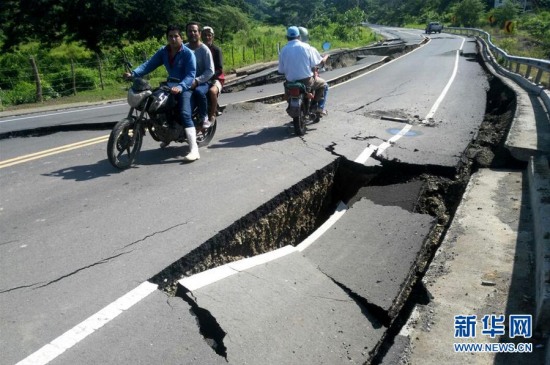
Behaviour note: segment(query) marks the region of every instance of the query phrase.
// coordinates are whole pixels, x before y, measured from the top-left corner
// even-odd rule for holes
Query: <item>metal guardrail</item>
[[[501,66],[505,67],[509,71],[517,73],[526,79],[540,86],[545,86],[541,83],[544,72],[548,73],[549,80],[545,87],[550,88],[550,60],[545,60],[523,57],[509,55],[504,51],[496,46],[491,41],[491,35],[484,31],[478,29],[470,28],[446,27],[442,30],[445,32],[450,32],[460,34],[473,35],[484,38],[489,46],[490,50]],[[520,68],[521,65],[525,65],[526,69],[523,74]],[[536,74],[533,79],[531,75],[534,69],[536,70]]]

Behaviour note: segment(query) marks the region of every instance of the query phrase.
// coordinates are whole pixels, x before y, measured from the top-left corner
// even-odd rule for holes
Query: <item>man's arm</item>
[[[157,68],[163,64],[162,53],[166,52],[165,47],[160,48],[152,57],[132,71],[132,76],[142,77],[153,71]]]
[[[198,84],[201,84],[206,82],[210,80],[214,74],[214,64],[213,60],[212,55],[208,47],[204,46],[205,47],[201,47],[200,52],[204,53],[201,55],[204,59],[205,64],[205,68],[204,72],[200,75],[196,77]]]
[[[185,63],[184,68],[185,72],[179,85],[182,89],[182,91],[186,91],[190,89],[195,79],[196,73],[196,59],[194,54],[190,49],[185,49],[184,58]]]
[[[219,78],[220,75],[223,74],[223,56],[221,48],[217,47],[213,53],[213,57],[215,72],[215,78]]]

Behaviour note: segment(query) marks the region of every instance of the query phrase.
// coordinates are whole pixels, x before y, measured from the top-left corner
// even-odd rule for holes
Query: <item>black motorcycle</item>
[[[158,88],[152,89],[149,82],[141,78],[132,78],[133,82],[128,92],[127,100],[130,107],[127,117],[116,123],[110,134],[107,147],[108,159],[113,166],[122,169],[129,168],[134,162],[142,146],[143,137],[147,129],[153,139],[166,145],[172,142],[186,142],[185,129],[178,121],[176,102],[170,92],[169,82],[178,81],[169,79],[166,83],[162,83]],[[213,123],[209,128],[203,129],[196,107],[193,113],[193,119],[197,132],[197,143],[199,147],[207,146],[213,138],[216,131],[217,123]]]
[[[285,82],[285,95],[288,102],[288,106],[286,110],[289,116],[293,118],[293,123],[296,134],[300,136],[305,135],[307,124],[319,123],[321,116],[321,114],[317,112],[317,103],[314,99],[314,92],[303,83],[299,82]]]

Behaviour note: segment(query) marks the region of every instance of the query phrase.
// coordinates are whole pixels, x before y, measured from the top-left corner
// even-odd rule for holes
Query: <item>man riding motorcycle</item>
[[[130,73],[125,73],[124,77],[142,77],[153,71],[161,65],[164,65],[168,73],[169,78],[179,80],[179,83],[168,83],[171,87],[171,94],[175,97],[178,107],[179,122],[183,125],[190,148],[190,153],[183,158],[187,161],[194,161],[200,158],[199,153],[195,128],[192,120],[191,99],[192,92],[191,88],[196,75],[196,60],[193,52],[183,45],[180,27],[173,25],[167,27],[166,33],[168,44],[160,49],[148,60]]]
[[[282,49],[279,55],[279,59],[278,72],[285,75],[286,81],[291,82],[298,81],[313,89],[315,93],[314,100],[317,101],[318,108],[317,112],[321,115],[328,115],[325,108],[328,91],[328,85],[325,80],[315,75],[313,69],[325,62],[329,55],[322,57],[316,49],[307,43],[300,40],[300,31],[297,26],[292,26],[287,29],[287,37],[288,43]]]

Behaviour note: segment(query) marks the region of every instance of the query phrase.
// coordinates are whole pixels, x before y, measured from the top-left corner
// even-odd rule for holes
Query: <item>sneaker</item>
[[[328,115],[328,114],[327,110],[322,108],[318,108],[316,111],[316,113],[320,115],[320,116],[324,116]]]
[[[161,142],[160,144],[160,148],[163,149],[170,145],[170,142]]]
[[[210,121],[208,117],[205,117],[203,123],[202,122],[202,127],[203,129],[207,129],[207,128],[211,127],[212,123]]]

